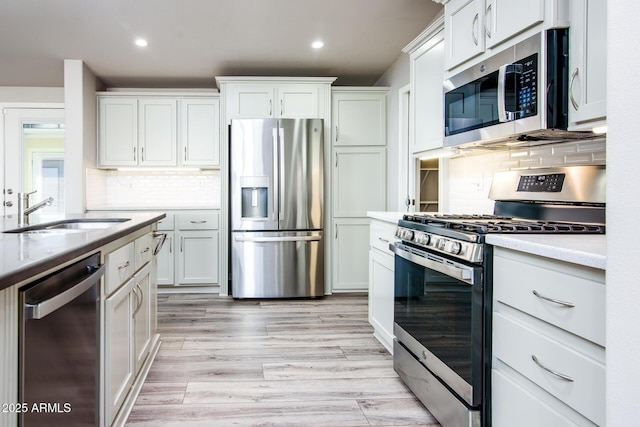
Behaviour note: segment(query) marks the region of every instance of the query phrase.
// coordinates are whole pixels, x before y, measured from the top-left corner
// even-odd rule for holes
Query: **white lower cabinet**
[[[604,271],[501,248],[494,248],[492,351],[492,426],[589,425],[605,425],[605,396]]]
[[[368,288],[368,247],[369,219],[334,219],[333,269],[333,292],[343,292],[366,291]]]
[[[158,342],[156,334],[156,315],[154,271],[156,264],[151,251],[153,238],[151,233],[140,236],[133,242],[126,242],[119,248],[104,256],[107,267],[104,279],[105,283],[103,361],[104,426],[122,425],[126,416],[121,414],[126,401],[131,406],[136,397],[130,394],[135,382],[140,382],[142,377],[141,372],[152,350],[152,344]]]
[[[197,285],[218,283],[218,253],[219,239],[217,230],[207,230],[205,231],[181,231],[179,239],[178,264],[178,283],[184,285]]]
[[[105,379],[106,401],[105,413],[106,425],[111,425],[120,407],[123,403],[133,382],[135,367],[133,357],[134,337],[132,333],[133,325],[134,296],[133,291],[136,284],[133,278],[117,291],[106,299],[105,306],[105,322],[106,326],[105,347],[105,364],[106,372]]]
[[[394,241],[395,224],[376,220],[372,220],[370,228],[369,272],[369,322],[374,328],[374,335],[385,347],[389,352],[393,353],[394,294],[394,255],[389,249],[389,244]]]
[[[134,291],[134,299],[133,322],[134,338],[135,372],[137,376],[149,353],[149,347],[151,342],[152,326],[151,305],[153,292],[150,277],[152,263],[147,263],[134,277],[135,284]]]
[[[167,234],[165,244],[157,256],[158,268],[158,284],[164,286],[179,286],[183,285],[200,286],[214,286],[219,284],[219,210],[199,210],[197,211],[177,211],[167,213],[167,218],[158,226],[160,231]]]

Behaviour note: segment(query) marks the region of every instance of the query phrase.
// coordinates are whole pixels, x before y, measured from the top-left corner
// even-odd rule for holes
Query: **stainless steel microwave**
[[[569,31],[565,28],[543,31],[515,45],[497,53],[486,60],[444,81],[444,146],[488,145],[506,142],[516,143],[520,141],[529,145],[572,139],[594,137],[593,132],[567,132],[568,110]]]

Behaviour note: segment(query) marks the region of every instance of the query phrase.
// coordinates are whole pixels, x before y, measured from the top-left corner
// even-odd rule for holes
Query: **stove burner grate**
[[[543,234],[547,233],[562,234],[605,234],[605,225],[599,224],[577,223],[554,221],[520,219],[506,216],[473,214],[469,215],[441,214],[414,214],[403,216],[405,221],[464,232],[483,234],[495,233],[514,234]]]

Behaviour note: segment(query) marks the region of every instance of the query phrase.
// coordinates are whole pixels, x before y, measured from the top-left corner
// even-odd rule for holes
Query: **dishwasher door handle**
[[[105,273],[105,264],[102,264],[96,269],[91,268],[88,276],[81,280],[76,284],[63,292],[47,300],[34,304],[24,303],[24,314],[26,319],[41,319],[54,312],[82,294],[92,287]]]

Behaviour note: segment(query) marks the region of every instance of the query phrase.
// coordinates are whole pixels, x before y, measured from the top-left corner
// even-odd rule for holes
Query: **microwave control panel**
[[[517,192],[561,192],[565,177],[565,173],[557,173],[555,174],[531,175],[521,176],[518,183]]]
[[[538,54],[534,54],[515,63],[522,66],[522,71],[519,77],[517,95],[518,110],[520,118],[535,116],[537,113],[537,96],[538,64]]]

